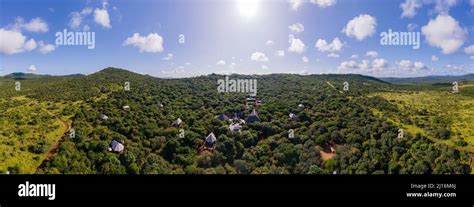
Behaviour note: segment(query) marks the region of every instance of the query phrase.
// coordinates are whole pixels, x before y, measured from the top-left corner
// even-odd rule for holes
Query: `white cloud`
[[[132,36],[127,38],[123,43],[124,47],[130,45],[135,46],[139,48],[140,53],[144,52],[148,52],[152,53],[161,52],[164,50],[163,45],[163,38],[159,35],[156,33],[151,33],[146,36],[142,36],[138,33],[134,33]]]
[[[351,59],[357,59],[358,57],[358,55],[357,54],[353,54],[350,58]]]
[[[458,72],[462,72],[466,71],[464,69],[464,65],[460,64],[462,65],[456,65],[448,64],[444,67],[447,69],[451,72],[460,73]]]
[[[363,60],[358,64],[356,61],[352,60],[341,62],[341,63],[338,68],[339,73],[379,73],[384,72],[387,68],[388,70],[388,62],[384,59],[374,59],[371,64],[367,60]]]
[[[0,53],[9,54],[9,55],[18,53],[26,51],[30,51],[36,48],[36,43],[33,38],[27,41],[27,39],[21,32],[13,30],[9,30],[1,28],[0,29]]]
[[[43,20],[39,18],[34,18],[28,23],[24,26],[27,31],[34,32],[43,32],[43,33],[48,31],[48,27],[47,23]]]
[[[360,41],[374,34],[376,30],[375,28],[377,24],[376,22],[376,18],[371,16],[367,14],[363,14],[356,17],[349,21],[343,31],[348,37],[354,37],[358,40]]]
[[[44,20],[38,17],[36,17],[29,22],[25,24],[22,18],[17,18],[15,27],[16,27],[27,30],[27,31],[32,32],[38,32],[43,33],[48,31],[49,30],[48,25]]]
[[[335,53],[331,53],[326,56],[333,58],[338,58],[339,56],[340,55]]]
[[[317,5],[322,8],[333,6],[335,3],[336,5],[336,0],[310,0],[310,2]]]
[[[274,45],[274,42],[271,40],[267,40],[266,43],[267,47],[268,46]]]
[[[425,69],[427,69],[427,66],[423,65],[425,64],[421,62],[414,62],[414,68],[418,70]]]
[[[416,10],[422,8],[423,5],[430,4],[435,4],[434,11],[439,14],[446,15],[448,14],[451,7],[455,6],[458,2],[458,0],[405,0],[405,2],[400,4],[400,8],[401,8],[403,12],[402,11],[401,18],[406,17],[410,18],[416,15]]]
[[[364,71],[370,70],[368,69],[370,68],[369,61],[367,60],[362,60],[362,61],[358,66],[358,68]]]
[[[403,70],[413,72],[417,72],[424,69],[428,69],[427,68],[424,64],[425,63],[419,62],[414,62],[407,60],[403,60],[397,63],[400,69],[401,68]]]
[[[305,55],[304,57],[303,55],[302,60],[304,63],[308,63],[309,61],[309,60]]]
[[[72,12],[70,15],[71,18],[69,22],[69,27],[72,29],[76,29],[80,27],[84,18],[89,15],[92,14],[92,8],[87,7],[82,10],[83,11],[77,12]]]
[[[434,61],[438,61],[439,59],[437,56],[433,55],[432,54],[431,60]]]
[[[398,64],[400,68],[404,69],[413,67],[413,63],[411,61],[407,60],[403,60],[397,63]]]
[[[457,4],[457,0],[436,0],[435,6],[435,10],[440,14],[447,15],[451,7],[455,6]]]
[[[400,7],[403,11],[401,15],[402,19],[404,17],[406,17],[410,18],[416,15],[416,9],[418,9],[422,7],[422,2],[419,0],[406,0],[405,2],[400,4]]]
[[[275,52],[275,56],[277,56],[281,57],[285,56],[285,51],[283,50],[279,50]]]
[[[388,62],[384,59],[377,59],[373,60],[372,64],[372,68],[377,69],[383,69],[387,67],[388,66]]]
[[[29,72],[36,72],[37,70],[36,66],[34,65],[30,65],[28,69],[26,70]]]
[[[422,33],[425,37],[427,41],[430,45],[434,47],[441,48],[443,54],[451,54],[455,52],[463,45],[467,35],[467,30],[462,28],[456,20],[452,17],[448,15],[438,15],[435,19],[431,19],[428,24],[422,27]]]
[[[75,12],[71,13],[71,18],[69,23],[69,27],[73,29],[76,29],[81,25],[82,21],[82,17],[79,13]]]
[[[375,51],[367,51],[366,56],[373,58],[374,58],[378,57],[378,53]]]
[[[336,4],[336,0],[309,0],[310,1],[309,2],[318,6],[322,8],[324,8],[332,6]],[[297,10],[305,3],[308,1],[308,0],[288,0],[289,4],[290,2],[291,9],[296,11]]]
[[[173,54],[169,53],[164,57],[163,56],[162,60],[171,60],[173,58]]]
[[[287,28],[289,28],[291,32],[295,33],[299,33],[304,31],[304,26],[300,23],[296,23],[291,25]]]
[[[267,67],[269,66],[264,65],[261,65],[261,69],[266,70],[270,69]]]
[[[226,65],[226,62],[224,60],[220,60],[215,64],[218,65]]]
[[[102,4],[102,8],[105,9],[107,9],[108,5],[108,0],[103,0]]]
[[[341,62],[340,66],[338,68],[341,70],[356,69],[360,68],[359,67],[356,61],[352,60],[348,61]]]
[[[88,7],[84,8],[83,10],[81,10],[80,14],[86,16],[92,14],[93,10],[92,8]]]
[[[19,31],[24,30],[31,32],[35,32],[44,33],[48,31],[49,30],[48,25],[44,20],[38,17],[34,18],[29,22],[25,23],[24,19],[20,17],[19,17],[15,19],[15,24],[12,26],[7,27],[10,28],[13,30]]]
[[[300,54],[304,52],[306,47],[304,43],[303,43],[301,39],[296,38],[295,39],[293,35],[289,35],[289,39],[290,47],[288,49],[289,52],[292,52]]]
[[[290,0],[288,1],[290,4],[292,9],[296,11],[296,9],[297,11],[299,7],[303,4],[305,0]]]
[[[334,38],[332,42],[328,44],[325,39],[318,39],[315,45],[315,46],[319,51],[324,52],[340,52],[344,45],[338,38]]]
[[[42,54],[46,54],[51,52],[55,50],[56,48],[56,46],[51,44],[47,44],[42,41],[40,41],[39,44],[39,52]]]
[[[464,48],[464,52],[469,55],[474,55],[474,45],[470,45],[470,46]]]
[[[26,41],[24,47],[24,48],[26,51],[30,51],[34,50],[37,46],[37,45],[34,39],[29,39],[31,40]]]
[[[266,62],[268,61],[268,57],[263,53],[259,52],[256,52],[252,54],[250,58],[252,59],[250,60],[261,62]]]
[[[110,20],[108,12],[106,9],[102,9],[96,8],[94,11],[94,21],[98,24],[104,27],[105,28],[111,28]]]

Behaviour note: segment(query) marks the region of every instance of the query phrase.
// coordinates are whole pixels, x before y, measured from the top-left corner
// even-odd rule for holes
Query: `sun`
[[[256,15],[258,8],[258,0],[237,0],[238,9],[240,13],[241,16],[249,18],[250,17],[252,17]]]

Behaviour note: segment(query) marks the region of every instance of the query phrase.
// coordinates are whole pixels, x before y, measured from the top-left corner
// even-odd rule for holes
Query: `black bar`
[[[406,204],[425,204],[429,203],[452,206],[472,206],[474,202],[474,177],[470,175],[365,175],[1,175],[0,180],[0,203],[2,207],[32,202],[36,204],[55,205],[62,205],[72,201],[86,204],[96,200],[106,202],[115,197],[120,200],[135,201],[173,200],[173,195],[181,197],[180,202],[192,202],[206,195],[212,195],[230,199],[243,196],[259,200],[264,199],[268,202],[277,202],[282,199],[289,201],[296,198],[298,202],[326,199],[331,199],[338,203],[347,202],[354,204],[364,204],[368,201],[383,205],[375,200],[383,199],[383,202]],[[18,186],[27,182],[41,184],[56,184],[56,200],[50,201],[45,197],[18,197]],[[430,184],[456,184],[456,189],[431,189],[430,192],[456,192],[456,198],[407,198],[406,193],[413,192],[426,192],[427,190],[412,189],[411,184]]]

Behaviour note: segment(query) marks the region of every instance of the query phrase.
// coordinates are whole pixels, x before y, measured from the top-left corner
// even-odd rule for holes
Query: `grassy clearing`
[[[474,85],[464,85],[460,93],[456,94],[444,91],[400,92],[383,92],[371,94],[373,96],[379,96],[396,105],[402,113],[397,116],[388,115],[389,120],[413,134],[419,133],[427,136],[437,142],[442,142],[465,151],[474,152],[474,97],[469,94],[474,89]],[[451,138],[446,140],[436,139],[430,135],[432,130],[437,128],[447,128],[451,133]],[[467,146],[460,146],[455,143],[456,140],[463,140],[467,142]],[[380,116],[387,114],[378,110],[373,113]],[[402,121],[400,117],[410,118],[411,122]],[[462,92],[469,92],[466,95]]]
[[[71,116],[62,116],[61,114],[66,104],[62,103],[41,102],[21,96],[8,99],[0,99],[0,110],[3,111],[0,115],[0,148],[0,172],[4,172],[13,167],[19,173],[23,173],[27,174],[34,173],[36,169],[41,163],[51,145],[57,141],[62,135],[66,127],[55,117],[62,117],[65,121]]]

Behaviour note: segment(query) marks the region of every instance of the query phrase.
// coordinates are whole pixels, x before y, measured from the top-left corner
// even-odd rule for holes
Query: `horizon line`
[[[20,72],[20,71],[8,73],[9,74],[1,75],[0,77],[5,77],[16,73],[37,75],[44,76],[60,77],[67,76],[79,75],[88,76],[102,71],[108,69],[118,69],[123,70],[137,74],[147,76],[158,78],[167,79],[179,79],[194,78],[203,76],[216,75],[228,76],[237,75],[265,76],[268,75],[297,75],[301,76],[320,75],[356,75],[372,77],[380,79],[384,78],[405,79],[414,78],[437,77],[459,77],[474,74],[467,72],[463,74],[455,75],[436,75],[414,76],[401,77],[399,76],[375,76],[366,74],[356,73],[274,73],[258,74],[236,73],[215,73],[215,72],[182,77],[176,77],[158,76],[146,73],[142,73],[129,69],[109,66],[111,67],[106,67],[91,73],[83,74],[85,73],[75,73],[59,75],[60,74],[43,74],[32,72],[34,71]]]

